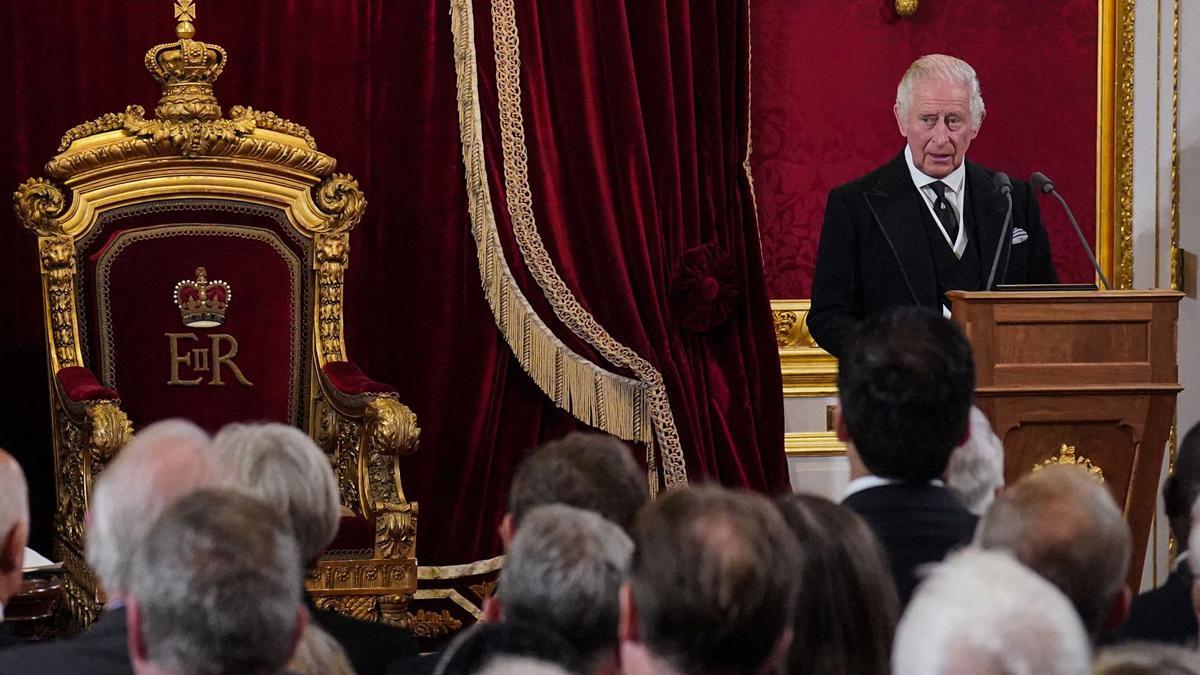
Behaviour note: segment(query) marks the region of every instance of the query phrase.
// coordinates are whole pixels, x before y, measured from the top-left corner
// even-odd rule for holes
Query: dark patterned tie
[[[952,249],[957,238],[959,227],[958,219],[954,209],[946,198],[947,185],[941,181],[936,181],[928,185],[934,190],[936,197],[934,204],[934,210],[951,242]]]

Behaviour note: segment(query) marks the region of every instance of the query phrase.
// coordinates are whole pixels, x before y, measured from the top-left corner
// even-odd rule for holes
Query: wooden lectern
[[[1123,509],[1133,535],[1133,550],[1128,579],[1135,592],[1139,588],[1151,525],[1156,508],[1163,455],[1173,421],[1179,385],[1177,363],[1177,314],[1182,293],[1171,291],[1052,291],[974,292],[953,291],[947,294],[953,304],[953,319],[962,327],[972,345],[976,362],[977,402],[1004,443],[1006,482],[1011,483],[1040,464],[1061,463],[1081,464],[1103,480]]]

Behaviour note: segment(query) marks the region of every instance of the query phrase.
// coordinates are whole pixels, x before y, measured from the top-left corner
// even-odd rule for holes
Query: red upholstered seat
[[[115,400],[119,398],[118,393],[115,389],[103,386],[88,368],[81,366],[69,366],[61,369],[55,374],[57,382],[68,399],[75,402],[106,400]]]

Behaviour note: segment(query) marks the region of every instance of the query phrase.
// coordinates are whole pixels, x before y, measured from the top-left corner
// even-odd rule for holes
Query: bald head
[[[21,583],[23,553],[27,538],[29,518],[26,481],[22,469],[13,457],[0,448],[0,604],[7,602],[8,598],[19,590]]]
[[[87,563],[95,570],[106,592],[110,595],[124,593],[129,586],[129,570],[132,554],[157,516],[178,498],[206,487],[219,487],[227,482],[227,475],[211,445],[208,434],[190,422],[174,419],[155,423],[138,432],[97,479],[92,496],[86,539]]]

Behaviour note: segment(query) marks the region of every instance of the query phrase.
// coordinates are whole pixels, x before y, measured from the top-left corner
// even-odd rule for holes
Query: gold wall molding
[[[1096,239],[1099,261],[1116,289],[1132,289],[1133,275],[1133,197],[1134,39],[1135,0],[1100,0],[1099,9],[1098,81],[1097,200],[1098,228]]]
[[[846,452],[846,445],[838,440],[835,432],[801,432],[785,434],[785,452],[788,457],[825,457],[844,456]]]
[[[772,300],[771,304],[783,380],[783,392],[785,397],[820,397],[837,395],[837,361],[833,356],[816,345],[807,328],[806,321],[811,301],[806,299]]]

